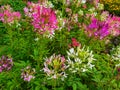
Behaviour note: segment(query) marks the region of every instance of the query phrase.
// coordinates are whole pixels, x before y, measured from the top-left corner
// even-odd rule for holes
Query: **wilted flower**
[[[84,72],[88,71],[88,70],[93,68],[95,66],[92,64],[95,59],[92,57],[95,56],[91,53],[93,52],[88,50],[90,49],[85,49],[85,47],[82,48],[82,49],[79,47],[78,46],[75,50],[74,48],[69,49],[68,53],[67,51],[68,58],[67,62],[69,66],[69,70],[73,73],[80,72]]]
[[[21,17],[21,16],[20,12],[13,12],[12,8],[8,5],[4,6],[3,5],[0,9],[1,13],[0,11],[0,21],[4,22],[2,23],[7,23],[11,25],[12,24],[19,21]]]
[[[32,25],[33,25],[35,29],[35,33],[36,32],[40,34],[44,34],[44,36],[50,37],[50,35],[53,36],[54,35],[54,31],[56,30],[58,26],[57,27],[58,24],[56,16],[55,11],[50,8],[46,7],[43,5],[31,3],[28,4],[28,9],[26,6],[24,9],[26,16],[27,16],[32,19]]]
[[[0,72],[5,71],[7,71],[11,69],[13,65],[13,63],[12,58],[9,58],[5,56],[2,56],[0,59]]]
[[[58,79],[65,80],[63,79],[67,77],[67,73],[66,75],[65,71],[67,68],[66,64],[64,63],[66,63],[66,59],[63,57],[65,56],[61,57],[60,55],[56,55],[54,54],[50,57],[45,59],[44,66],[43,71],[44,69],[44,71],[47,75],[48,79]]]
[[[22,69],[21,78],[25,79],[24,80],[24,81],[28,81],[29,83],[30,80],[35,78],[34,73],[35,75],[35,69],[30,67],[30,66],[25,67],[27,68]]]

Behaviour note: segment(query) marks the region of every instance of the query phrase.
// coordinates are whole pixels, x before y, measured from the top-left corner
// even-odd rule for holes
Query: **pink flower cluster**
[[[66,62],[65,58],[60,56],[61,55],[57,55],[53,54],[52,56],[46,59],[45,58],[44,67],[43,69],[46,74],[47,74],[49,80],[50,79],[56,79],[60,78],[61,80],[65,80],[63,79],[67,77],[65,71],[67,67],[65,63]]]
[[[58,24],[55,12],[50,8],[48,8],[42,5],[38,4],[30,3],[29,1],[28,5],[29,6],[24,8],[24,13],[25,11],[26,16],[30,17],[32,20],[32,24],[34,27],[36,32],[38,32],[40,34],[44,34],[45,33],[50,34],[54,34],[55,29],[57,29],[58,25],[57,27]]]
[[[20,20],[21,16],[22,15],[18,12],[13,12],[11,7],[8,5],[4,6],[3,5],[0,9],[1,10],[0,15],[0,21],[3,21],[1,22],[11,24],[14,23],[16,21]]]
[[[109,26],[109,30],[112,36],[116,36],[120,35],[120,17],[116,16],[111,17],[109,20],[108,20],[110,28]]]
[[[92,17],[91,22],[86,28],[86,33],[91,37],[92,36],[96,37],[100,39],[102,39],[109,35],[110,34],[109,31],[109,24],[107,22],[98,20],[99,19],[93,18]]]
[[[34,73],[35,75],[35,69],[30,67],[30,66],[25,67],[27,68],[22,69],[21,78],[25,79],[24,80],[24,81],[28,81],[29,83],[30,80],[35,78]]]
[[[13,65],[13,63],[12,59],[5,56],[2,56],[0,59],[0,72],[4,71],[8,70],[7,71],[11,69]]]
[[[86,34],[91,37],[92,36],[96,37],[100,39],[102,39],[109,35],[114,36],[119,36],[120,34],[120,17],[116,16],[112,16],[112,15],[108,13],[110,12],[105,11],[103,12],[102,12],[100,16],[100,20],[94,17],[96,16],[92,15],[93,16],[89,17],[90,18],[90,22],[92,22],[88,25],[84,25],[83,23],[83,25],[85,29]]]

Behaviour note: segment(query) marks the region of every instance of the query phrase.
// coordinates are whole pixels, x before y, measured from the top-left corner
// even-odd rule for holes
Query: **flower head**
[[[61,55],[56,55],[54,54],[50,57],[45,59],[44,66],[44,68],[43,69],[46,74],[47,74],[49,80],[50,79],[58,79],[65,80],[63,79],[67,77],[65,71],[67,67],[65,63],[66,61],[66,59],[65,58],[60,56]]]
[[[68,45],[70,46],[68,47],[77,47],[82,45],[75,39],[77,38],[72,38],[72,43]]]
[[[82,49],[79,47],[78,46],[75,50],[74,48],[69,49],[68,53],[67,51],[68,57],[68,58],[67,62],[69,66],[69,71],[73,73],[80,72],[84,72],[88,71],[88,70],[93,68],[95,66],[92,64],[95,59],[93,57],[92,51],[89,51],[89,49],[85,49],[85,47],[82,48]]]
[[[24,81],[28,81],[29,83],[30,80],[35,78],[34,73],[35,75],[35,69],[30,67],[30,66],[25,67],[27,68],[22,69],[21,78],[25,79],[24,80]]]
[[[5,71],[7,71],[11,69],[13,65],[13,63],[12,58],[8,58],[7,56],[2,56],[0,59],[0,72]]]
[[[111,52],[112,52],[112,60],[115,64],[116,67],[120,67],[120,46],[115,47],[117,48],[113,48]]]
[[[93,18],[92,17],[91,22],[87,27],[86,30],[86,34],[87,34],[91,37],[92,36],[96,37],[100,39],[102,39],[109,35],[110,34],[109,29],[109,24],[107,22],[98,20],[99,19]]]
[[[44,34],[45,36],[49,36],[48,37],[53,35],[55,30],[56,30],[58,26],[57,27],[58,24],[56,16],[55,11],[50,8],[46,7],[43,5],[36,4],[32,3],[29,3],[28,5],[28,9],[26,6],[24,9],[26,16],[30,17],[32,20],[32,24],[35,30],[35,32],[39,33],[40,34]]]
[[[19,21],[21,17],[21,14],[18,12],[13,12],[12,8],[8,5],[4,6],[3,5],[0,9],[1,10],[0,15],[0,21],[4,22],[2,23],[7,23],[11,25],[12,24]]]
[[[109,18],[108,23],[109,21],[109,27],[110,25],[109,30],[111,35],[114,36],[119,36],[120,34],[120,17],[116,16],[112,16],[114,17]]]

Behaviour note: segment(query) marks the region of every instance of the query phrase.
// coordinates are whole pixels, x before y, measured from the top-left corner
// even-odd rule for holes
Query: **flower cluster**
[[[116,16],[111,17],[108,21],[109,23],[109,30],[112,36],[116,36],[120,35],[120,17]]]
[[[7,23],[11,25],[12,24],[19,21],[21,17],[21,14],[18,12],[13,12],[12,8],[8,5],[4,6],[3,5],[0,9],[0,21],[2,21],[2,22],[7,24]]]
[[[119,67],[120,67],[120,46],[115,47],[117,48],[113,48],[112,52],[113,52],[112,56],[112,60],[116,65],[114,66]]]
[[[0,72],[4,71],[8,70],[7,71],[11,69],[13,65],[13,63],[12,59],[5,56],[2,56],[0,59]]]
[[[28,5],[29,6],[24,8],[24,13],[25,11],[26,16],[30,17],[32,20],[32,24],[35,29],[36,32],[40,34],[44,34],[44,35],[49,37],[53,35],[55,30],[56,30],[58,26],[57,27],[58,24],[56,16],[55,11],[54,11],[50,8],[46,7],[43,5],[32,3],[29,2]]]
[[[73,47],[77,47],[81,45],[76,39],[77,38],[72,38],[72,43],[68,46]]]
[[[88,70],[93,68],[95,66],[92,64],[95,59],[92,57],[95,55],[93,55],[91,50],[90,52],[88,48],[86,51],[84,46],[82,49],[79,47],[78,46],[75,50],[74,48],[69,49],[68,53],[67,51],[68,57],[68,58],[67,62],[69,66],[69,71],[71,71],[73,73],[80,72],[84,72],[88,71]]]
[[[35,78],[34,73],[35,75],[35,69],[30,67],[30,66],[25,67],[27,68],[22,69],[21,78],[25,79],[24,80],[24,81],[28,81],[29,83],[30,80]]]
[[[109,24],[107,22],[98,20],[99,19],[93,18],[92,17],[91,22],[88,26],[87,25],[86,32],[90,37],[92,36],[96,37],[100,39],[102,39],[109,35],[110,34],[109,29]]]
[[[63,79],[67,77],[67,73],[66,75],[65,71],[67,68],[66,63],[65,65],[66,61],[65,58],[60,56],[61,55],[56,55],[54,54],[50,57],[45,59],[44,66],[44,68],[43,69],[46,74],[47,74],[49,80],[50,79],[58,79],[65,80]]]

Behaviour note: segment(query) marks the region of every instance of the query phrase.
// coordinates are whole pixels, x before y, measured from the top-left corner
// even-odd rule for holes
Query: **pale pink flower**
[[[15,22],[20,20],[21,16],[20,12],[13,12],[11,7],[9,6],[2,6],[0,9],[1,9],[0,16],[0,21],[2,21],[4,23],[11,24],[15,23]]]
[[[66,71],[67,67],[65,63],[66,63],[66,60],[63,55],[62,58],[60,55],[56,55],[54,54],[50,57],[45,59],[43,71],[47,74],[48,79],[56,79],[60,78],[62,80],[64,78],[66,78],[65,69]],[[63,73],[65,74],[62,74]]]
[[[7,71],[11,69],[13,65],[13,63],[12,58],[8,58],[7,56],[2,56],[0,59],[0,72],[5,71]]]
[[[110,33],[112,36],[116,36],[120,35],[120,17],[116,16],[114,16],[110,18],[109,17],[108,22],[110,27],[109,28]]]
[[[35,78],[34,73],[35,75],[35,69],[30,67],[30,66],[25,67],[27,68],[22,69],[21,78],[23,78],[24,81],[26,81],[30,82],[32,78],[33,80]]]

